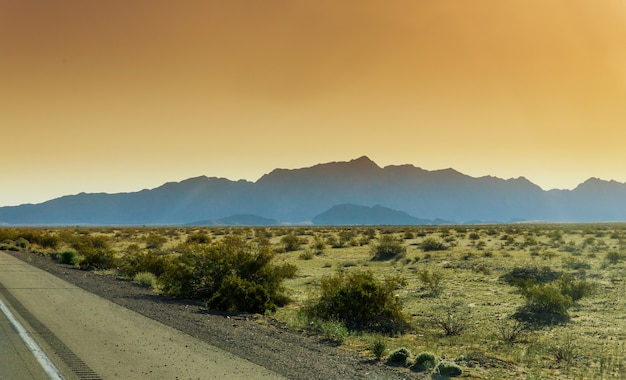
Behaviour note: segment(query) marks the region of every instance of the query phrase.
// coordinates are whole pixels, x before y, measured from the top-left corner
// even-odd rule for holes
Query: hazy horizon
[[[594,2],[575,0],[504,2],[498,0],[400,1],[364,1],[324,2],[271,0],[262,2],[191,0],[183,3],[162,0],[108,1],[59,0],[44,2],[5,0],[0,5],[0,123],[3,133],[0,206],[34,203],[81,192],[130,192],[202,175],[254,181],[275,168],[300,168],[333,161],[346,161],[366,155],[380,166],[410,164],[428,170],[451,168],[473,177],[491,175],[505,179],[523,176],[544,189],[572,189],[591,177],[626,182],[626,151],[622,146],[626,138],[626,4],[621,0]]]
[[[255,183],[263,176],[276,169],[281,169],[292,170],[303,169],[321,164],[328,164],[338,162],[348,162],[358,159],[362,157],[366,157],[371,160],[371,158],[367,156],[363,156],[359,157],[356,157],[349,160],[341,160],[330,162],[321,162],[305,167],[292,168],[288,167],[278,167],[268,171],[259,177],[254,179],[238,178],[235,179],[226,177],[215,176],[204,174],[178,179],[180,180],[170,180],[164,181],[153,186],[133,189],[124,189],[116,191],[99,191],[77,192],[64,194],[40,201],[36,202],[28,202],[26,203],[38,204],[50,200],[65,196],[72,196],[81,193],[105,193],[109,194],[122,193],[130,193],[137,192],[148,189],[149,190],[159,187],[168,183],[178,183],[186,180],[203,177],[212,178],[222,178],[233,181],[243,180]],[[455,168],[446,168],[428,169],[407,163],[403,164],[379,165],[373,159],[372,161],[377,165],[382,169],[383,169],[389,166],[406,165],[410,165],[429,171],[434,171],[451,169],[456,170]],[[546,189],[542,187],[543,190],[571,190],[575,187],[592,178],[598,178],[596,177],[590,177],[579,183],[575,186],[567,189],[561,188]],[[529,179],[524,176],[516,176],[518,177],[500,178],[506,180],[524,178]],[[474,178],[478,178],[492,175],[487,174],[479,176],[472,176],[466,173],[460,173]],[[7,206],[15,206],[23,204],[9,205],[0,205],[0,207]],[[609,180],[600,178],[600,180],[609,181]],[[535,185],[539,186],[536,182]]]

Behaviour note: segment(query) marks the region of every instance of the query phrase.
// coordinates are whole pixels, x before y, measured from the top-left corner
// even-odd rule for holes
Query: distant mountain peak
[[[69,195],[35,205],[0,207],[0,224],[69,224],[116,224],[180,224],[195,220],[234,225],[277,223],[298,223],[317,222],[352,224],[399,224],[438,223],[439,218],[460,222],[469,220],[496,221],[522,220],[581,221],[626,220],[626,183],[590,178],[573,190],[545,191],[524,177],[506,179],[490,176],[476,178],[459,172],[451,168],[431,171],[408,165],[392,165],[381,168],[366,155],[347,161],[322,163],[308,167],[292,169],[276,169],[253,182],[243,180],[235,181],[224,178],[200,176],[132,193],[105,194],[100,193]],[[378,205],[372,207],[354,206],[359,205]],[[268,221],[253,215],[263,215]],[[228,219],[223,215],[234,215]]]
[[[350,160],[351,163],[356,163],[366,165],[373,165],[378,166],[376,163],[367,156],[365,155],[355,159]]]

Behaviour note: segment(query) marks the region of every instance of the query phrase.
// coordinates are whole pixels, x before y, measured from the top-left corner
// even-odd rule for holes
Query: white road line
[[[13,315],[4,302],[0,299],[0,309],[4,313],[18,333],[20,337],[42,367],[45,372],[51,380],[65,380],[60,372],[26,330]]]

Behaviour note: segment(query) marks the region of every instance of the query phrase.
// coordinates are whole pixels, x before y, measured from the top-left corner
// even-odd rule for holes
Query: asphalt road
[[[44,371],[42,367],[37,361],[32,351],[27,347],[25,343],[19,335],[15,327],[4,313],[0,313],[0,378],[5,379],[21,380],[48,379],[48,375]],[[0,295],[0,301],[5,302]]]
[[[0,251],[0,296],[60,371],[66,379],[224,379],[277,379],[281,376],[262,367],[196,339],[188,335],[103,299]],[[2,331],[0,379],[46,379],[20,341],[12,327],[0,317]],[[13,359],[5,361],[5,352]]]

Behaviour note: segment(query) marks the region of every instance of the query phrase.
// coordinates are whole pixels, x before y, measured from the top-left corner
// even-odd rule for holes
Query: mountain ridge
[[[470,221],[487,221],[534,220],[580,222],[609,221],[626,221],[626,183],[590,178],[571,190],[544,190],[524,177],[506,179],[490,176],[472,177],[451,168],[431,171],[408,164],[381,167],[365,155],[356,159],[323,163],[298,169],[274,169],[254,182],[201,175],[176,182],[167,182],[155,188],[123,193],[83,193],[67,195],[37,204],[0,207],[0,223],[12,225],[55,224],[97,224],[136,225],[183,224],[198,221],[218,220],[237,215],[259,215],[279,223],[294,224],[306,223],[334,206],[348,204],[372,207],[376,205],[403,212],[422,220],[442,219],[455,223]]]

